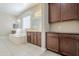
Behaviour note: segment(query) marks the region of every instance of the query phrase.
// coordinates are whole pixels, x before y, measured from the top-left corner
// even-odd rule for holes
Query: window
[[[31,22],[30,16],[25,16],[27,17],[24,17],[22,22],[22,26],[24,30],[30,28],[31,26],[30,22]]]

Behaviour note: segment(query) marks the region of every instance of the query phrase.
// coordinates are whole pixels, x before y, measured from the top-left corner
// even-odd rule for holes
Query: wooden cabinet
[[[29,42],[30,44],[31,40],[31,33],[29,32],[27,32],[27,42]]]
[[[61,54],[67,55],[71,56],[69,55],[76,55],[76,50],[75,46],[76,48],[76,43],[75,39],[72,35],[64,34],[63,34],[60,40],[60,50]]]
[[[36,34],[36,39],[37,43],[36,44],[40,46],[41,46],[41,33],[39,32],[37,33]]]
[[[36,46],[37,44],[37,38],[38,34],[37,36],[35,31],[33,34],[33,42]]]
[[[27,32],[27,42],[30,43],[40,46],[41,46],[41,32]]]
[[[46,42],[46,47],[47,49],[58,53],[63,55],[72,56],[79,56],[79,34],[65,33],[59,33],[47,32],[46,35],[46,39],[47,37]]]
[[[79,40],[77,40],[76,43],[76,55],[79,56]]]
[[[50,23],[53,22],[61,21],[60,17],[61,19],[60,14],[60,3],[50,3],[48,4],[49,6],[49,21]]]
[[[47,49],[51,50],[52,51],[58,52],[59,46],[58,34],[48,33],[47,34]]]
[[[50,3],[48,4],[49,8],[49,22],[51,23],[59,21],[64,21],[73,20],[77,20],[79,17],[79,4],[77,3]]]
[[[77,10],[77,14],[78,16],[77,17],[79,21],[79,3],[77,3],[77,8],[78,6]]]
[[[31,43],[33,44],[34,39],[34,35],[32,34],[35,34],[31,32]]]
[[[79,56],[79,35],[77,35],[75,36],[76,42],[76,55]]]
[[[61,3],[61,20],[70,20],[78,18],[77,17],[77,4],[75,3]]]

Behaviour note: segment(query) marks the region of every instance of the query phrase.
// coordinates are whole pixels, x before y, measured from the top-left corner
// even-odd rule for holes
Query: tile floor
[[[55,53],[47,50],[46,51],[35,45],[29,44],[30,43],[26,44],[17,45],[15,44],[9,40],[8,36],[0,36],[0,56],[62,56],[60,55]]]

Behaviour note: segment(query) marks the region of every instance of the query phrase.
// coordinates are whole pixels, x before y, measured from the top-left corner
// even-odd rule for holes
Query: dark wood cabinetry
[[[66,21],[71,20],[75,20],[79,19],[79,4],[77,3],[50,3],[48,4],[49,8],[49,21],[50,23],[60,21]]]
[[[36,42],[37,40],[36,44],[40,46],[41,46],[41,33],[37,32],[39,33],[36,33]]]
[[[75,36],[76,42],[76,55],[79,56],[79,35],[77,35]]]
[[[60,21],[61,17],[60,16],[60,3],[52,3],[54,4],[50,3],[49,6],[49,22],[52,23],[50,22],[55,22]]]
[[[61,54],[67,55],[71,56],[69,55],[76,55],[76,50],[75,46],[76,48],[76,43],[75,38],[71,35],[65,34],[61,34],[63,35],[59,38],[61,38],[60,41],[60,50]]]
[[[79,40],[77,40],[76,43],[76,55],[79,56]]]
[[[48,32],[46,33],[47,37],[46,44],[47,49],[58,53],[63,55],[72,56],[79,56],[79,34],[63,33],[54,33]]]
[[[58,35],[59,34],[47,33],[47,49],[57,52],[58,52],[59,48],[59,44]]]
[[[38,41],[37,38],[38,40],[37,36],[39,36],[35,33],[31,34],[33,35],[33,42],[36,46]]]
[[[61,3],[61,20],[70,20],[78,18],[77,17],[77,4],[75,3]]]
[[[78,14],[77,18],[79,19],[79,3],[77,3],[77,16]]]
[[[41,46],[41,32],[27,32],[27,42],[30,43],[40,46]]]
[[[34,33],[31,32],[31,43],[35,44],[34,43]]]
[[[29,42],[30,44],[31,40],[31,32],[27,32],[27,42]]]

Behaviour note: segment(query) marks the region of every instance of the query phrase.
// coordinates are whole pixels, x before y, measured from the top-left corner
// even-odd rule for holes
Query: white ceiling
[[[27,9],[33,5],[35,4],[29,3],[0,3],[0,12],[8,13],[8,14],[16,16],[20,14],[22,12]]]

